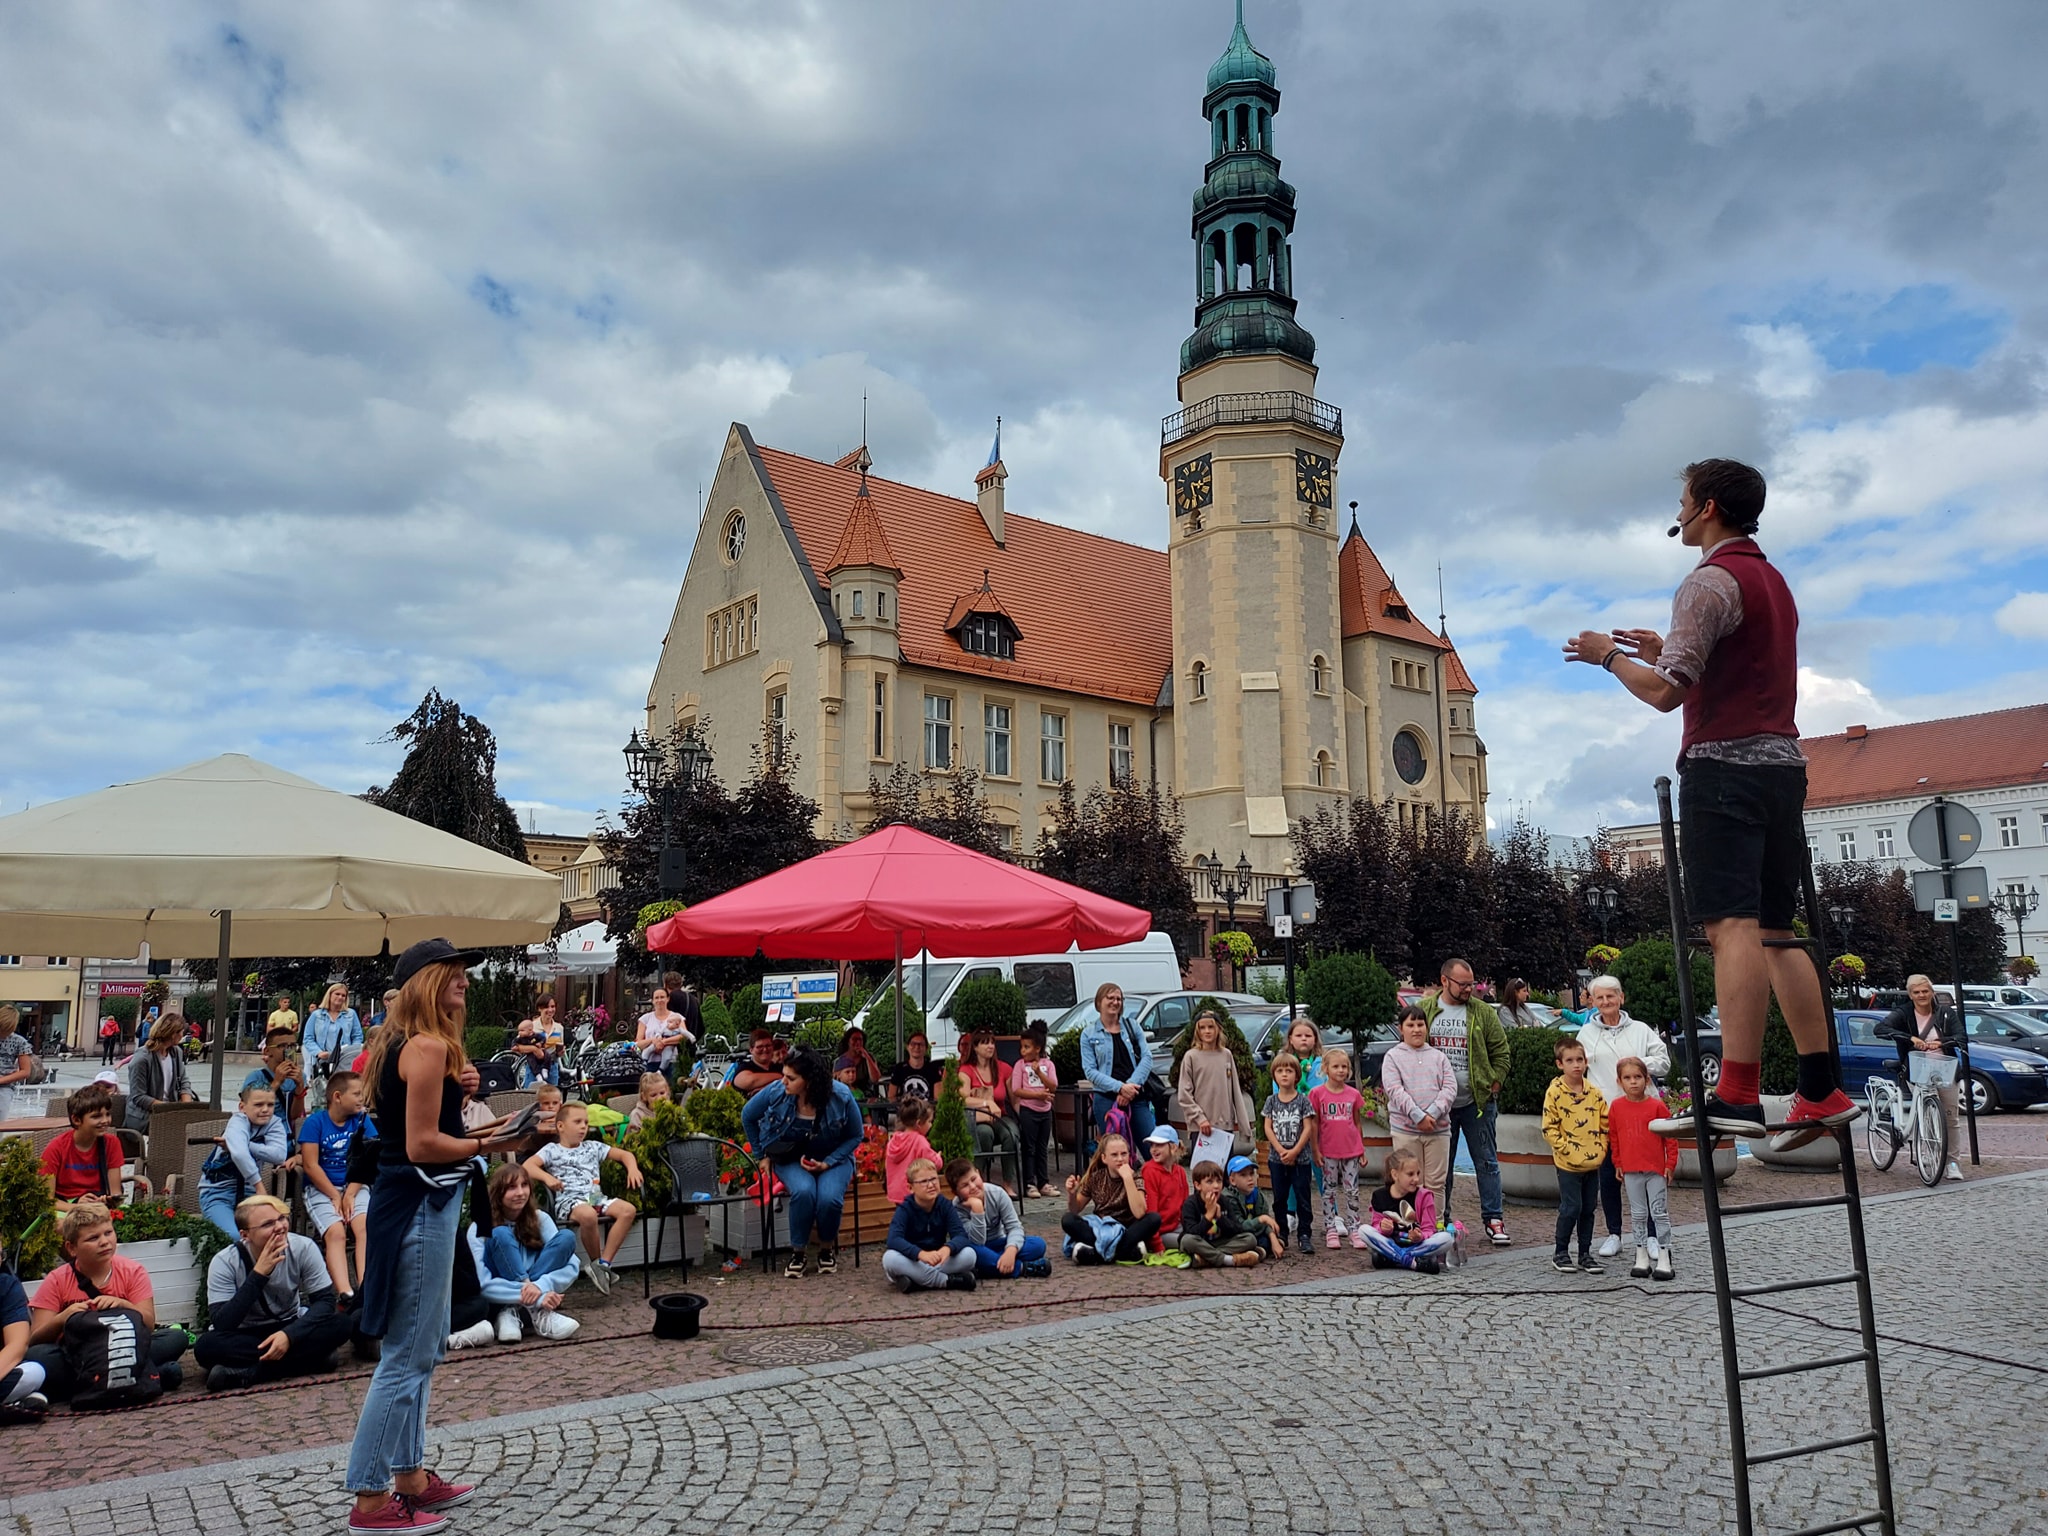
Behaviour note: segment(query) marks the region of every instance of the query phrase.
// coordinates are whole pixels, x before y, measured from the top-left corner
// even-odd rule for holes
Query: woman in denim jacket
[[[854,1174],[853,1157],[863,1133],[863,1117],[851,1088],[834,1079],[829,1064],[812,1050],[798,1049],[783,1063],[781,1080],[754,1094],[741,1112],[745,1135],[758,1156],[765,1156],[787,1191],[791,1255],[784,1277],[799,1278],[810,1271],[836,1273],[836,1247],[845,1196]]]
[[[1134,1021],[1123,1017],[1123,992],[1116,983],[1103,983],[1094,997],[1098,1015],[1083,1028],[1080,1042],[1082,1073],[1094,1089],[1094,1124],[1099,1132],[1111,1107],[1121,1107],[1130,1116],[1132,1145],[1142,1145],[1156,1125],[1152,1103],[1153,1063],[1147,1040]],[[1119,1047],[1125,1062],[1117,1062]]]

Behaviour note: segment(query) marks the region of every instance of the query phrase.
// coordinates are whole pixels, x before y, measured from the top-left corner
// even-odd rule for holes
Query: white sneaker
[[[518,1310],[507,1306],[497,1312],[495,1320],[495,1337],[497,1342],[503,1344],[516,1344],[521,1341],[522,1333]]]
[[[1647,1247],[1648,1255],[1653,1261],[1658,1258],[1662,1250],[1659,1240],[1654,1234],[1647,1237]]]
[[[1609,1235],[1601,1244],[1597,1250],[1597,1256],[1603,1258],[1615,1257],[1620,1251],[1621,1241],[1618,1235]]]
[[[563,1315],[557,1311],[537,1306],[527,1310],[527,1315],[536,1335],[544,1340],[557,1341],[565,1340],[575,1335],[581,1325],[574,1319]]]
[[[492,1323],[488,1319],[479,1322],[466,1329],[451,1333],[447,1340],[447,1346],[451,1351],[482,1347],[491,1344],[495,1336]]]
[[[1962,1181],[1964,1177],[1958,1162],[1951,1160],[1948,1166],[1946,1178],[1952,1181]]]

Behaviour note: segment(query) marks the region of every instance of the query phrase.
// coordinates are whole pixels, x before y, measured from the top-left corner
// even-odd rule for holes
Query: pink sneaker
[[[1787,1151],[1806,1145],[1834,1128],[1855,1120],[1864,1110],[1838,1087],[1824,1100],[1817,1103],[1795,1093],[1785,1122],[1788,1128],[1771,1138],[1771,1149],[1775,1152]]]
[[[394,1493],[381,1505],[367,1513],[357,1510],[351,1512],[347,1525],[348,1531],[359,1533],[407,1533],[411,1536],[430,1536],[445,1529],[449,1523],[446,1517],[423,1510],[412,1496]]]
[[[468,1502],[475,1495],[475,1485],[460,1485],[449,1482],[435,1472],[429,1471],[427,1487],[414,1498],[421,1509],[432,1512],[441,1512]]]
[[[1326,1246],[1331,1249],[1338,1249],[1342,1248],[1343,1230],[1340,1226],[1333,1225],[1326,1232]]]
[[[1362,1228],[1354,1230],[1351,1234],[1352,1248],[1359,1250],[1366,1250],[1369,1246],[1367,1239]]]

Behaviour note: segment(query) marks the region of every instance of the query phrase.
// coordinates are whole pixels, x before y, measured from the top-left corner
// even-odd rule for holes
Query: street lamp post
[[[2010,918],[2015,928],[2018,954],[2024,956],[2026,952],[2024,929],[2025,920],[2039,908],[2040,894],[2037,888],[2021,889],[2014,885],[2005,889],[1993,898],[1993,904]]]
[[[671,743],[658,743],[635,730],[624,749],[630,786],[653,806],[660,818],[661,840],[657,866],[657,886],[664,899],[677,897],[687,881],[687,851],[674,843],[675,821],[682,799],[708,776],[712,756],[693,727]]]
[[[1619,904],[1620,894],[1617,888],[1610,886],[1606,887],[1590,886],[1585,889],[1584,894],[1589,910],[1600,926],[1602,947],[1607,946],[1610,927]]]
[[[1851,946],[1851,936],[1855,922],[1855,909],[1842,905],[1830,905],[1826,910],[1843,953],[1849,953]],[[1844,991],[1854,997],[1854,988],[1845,985]]]
[[[1225,902],[1229,928],[1235,929],[1235,905],[1249,894],[1252,869],[1248,856],[1243,851],[1230,879],[1213,848],[1210,855],[1197,857],[1196,862],[1203,870],[1211,886],[1213,896]],[[1236,990],[1240,979],[1234,954],[1231,961],[1232,990]]]

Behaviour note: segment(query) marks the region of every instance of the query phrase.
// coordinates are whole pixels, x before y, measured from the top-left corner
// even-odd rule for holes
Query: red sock
[[[1760,1062],[1740,1062],[1724,1059],[1721,1074],[1714,1093],[1723,1103],[1731,1105],[1745,1105],[1759,1103],[1759,1086]]]

